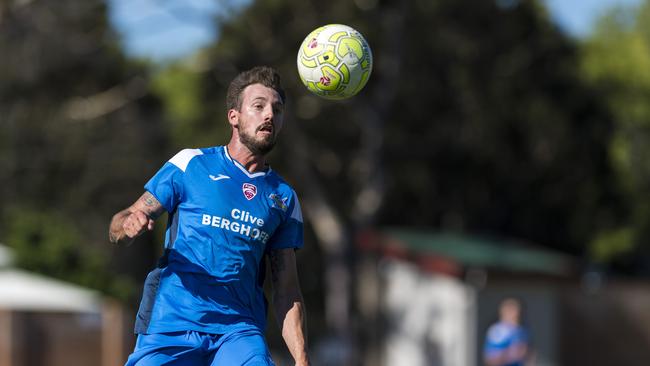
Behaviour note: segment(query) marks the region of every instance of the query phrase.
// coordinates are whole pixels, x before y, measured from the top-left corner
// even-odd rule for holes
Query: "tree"
[[[599,226],[591,246],[591,257],[602,264],[612,263],[614,269],[629,273],[633,272],[650,273],[650,254],[648,246],[644,244],[650,235],[650,208],[648,198],[650,194],[650,168],[647,163],[650,158],[650,109],[647,100],[650,95],[650,30],[648,26],[650,19],[650,2],[645,1],[638,9],[614,8],[598,22],[595,32],[582,45],[581,65],[583,78],[603,96],[613,116],[614,124],[614,135],[609,144],[608,158],[616,172],[616,186],[624,206],[620,213],[610,213],[606,225]]]
[[[0,192],[0,226],[1,240],[17,249],[18,263],[30,269],[98,288],[122,298],[134,295],[135,287],[127,280],[114,281],[109,266],[133,268],[120,259],[111,264],[112,250],[107,244],[107,226],[111,214],[125,207],[142,192],[142,172],[151,172],[160,162],[160,151],[164,150],[165,130],[160,128],[162,118],[160,104],[148,91],[148,72],[144,65],[127,61],[107,23],[105,4],[98,0],[82,2],[67,0],[55,2],[2,1],[0,8],[0,79],[0,183],[4,187]]]

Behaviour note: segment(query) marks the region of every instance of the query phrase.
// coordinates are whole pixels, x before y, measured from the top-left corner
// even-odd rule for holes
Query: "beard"
[[[272,150],[275,145],[275,134],[271,134],[266,138],[256,139],[256,136],[247,134],[244,130],[240,128],[239,131],[239,139],[241,143],[245,146],[255,155],[266,155]],[[256,133],[265,125],[262,125],[256,129],[255,133]]]

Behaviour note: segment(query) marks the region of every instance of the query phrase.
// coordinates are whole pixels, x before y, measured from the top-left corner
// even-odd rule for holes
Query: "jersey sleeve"
[[[508,347],[508,332],[503,327],[498,324],[493,324],[495,325],[490,326],[486,334],[485,341],[483,349],[484,355],[489,358],[497,357],[500,354]]]
[[[287,211],[287,215],[285,219],[276,230],[269,240],[268,249],[280,249],[293,248],[297,249],[302,248],[304,244],[303,233],[303,219],[300,204],[297,195],[293,192]]]
[[[168,212],[173,212],[183,196],[183,179],[185,171],[193,157],[203,154],[200,149],[184,149],[178,153],[162,166],[160,170],[146,183],[144,187],[146,191],[150,192],[162,205]]]
[[[512,348],[528,345],[528,336],[526,330],[520,326],[504,326],[500,324],[495,324],[490,327],[487,333],[484,348],[484,356],[488,358],[495,358]]]

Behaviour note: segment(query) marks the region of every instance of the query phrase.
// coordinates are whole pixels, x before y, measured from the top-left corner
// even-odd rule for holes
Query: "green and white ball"
[[[329,99],[339,100],[348,98],[358,93],[366,84],[371,73],[373,60],[371,50],[367,42],[359,32],[347,25],[335,24],[330,24],[318,28],[313,31],[305,38],[300,47],[297,58],[297,66],[300,77],[307,89],[319,96]]]

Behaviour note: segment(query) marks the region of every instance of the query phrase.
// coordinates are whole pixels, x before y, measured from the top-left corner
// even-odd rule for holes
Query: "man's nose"
[[[269,106],[268,105],[265,109],[264,114],[264,121],[272,121],[274,116],[273,108]]]

